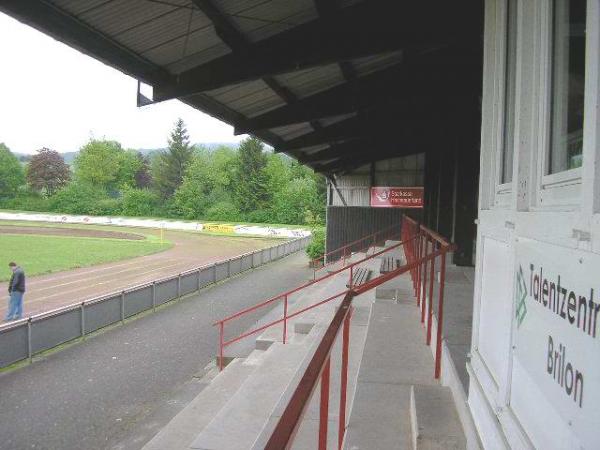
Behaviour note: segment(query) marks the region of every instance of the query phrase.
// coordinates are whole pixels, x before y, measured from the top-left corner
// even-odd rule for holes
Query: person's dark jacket
[[[25,293],[25,275],[23,270],[19,267],[13,272],[8,285],[8,292],[10,293],[14,291]]]

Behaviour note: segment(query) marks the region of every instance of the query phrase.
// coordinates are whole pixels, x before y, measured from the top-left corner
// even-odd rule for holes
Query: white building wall
[[[570,109],[560,83],[572,96],[580,84],[568,66],[561,71],[557,61],[573,48],[559,46],[564,20],[555,21],[558,10],[564,12],[569,0],[522,0],[511,2],[516,8],[516,51],[511,53],[507,19],[508,0],[486,0],[482,115],[481,166],[472,349],[468,368],[470,375],[469,402],[482,442],[486,448],[600,449],[600,314],[597,321],[591,313],[600,301],[600,0],[586,0],[586,26],[571,29],[571,33],[585,33],[585,75],[582,165],[578,168],[578,155],[567,159],[572,168],[550,174],[548,154],[560,125],[558,117]],[[564,317],[544,304],[550,304],[551,283],[557,288],[558,275],[566,292],[566,307]],[[513,146],[512,172],[503,174],[503,155],[508,143]],[[509,95],[511,69],[506,64],[512,53],[514,57],[514,96]],[[506,123],[514,117],[513,133],[509,132]],[[575,133],[568,133],[571,142],[582,138]],[[581,306],[581,297],[585,297],[587,306]],[[575,384],[568,393],[569,379]],[[577,298],[569,301],[570,291]]]

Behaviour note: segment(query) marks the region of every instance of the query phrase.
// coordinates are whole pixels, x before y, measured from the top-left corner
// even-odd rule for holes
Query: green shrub
[[[143,216],[148,217],[156,214],[156,211],[159,204],[159,198],[157,194],[147,189],[125,189],[123,193],[122,202],[122,214],[128,216]]]
[[[110,200],[105,192],[88,184],[82,183],[71,183],[59,191],[51,198],[50,205],[50,209],[55,212],[71,214],[95,214],[98,207],[98,203],[102,200]],[[98,209],[107,209],[102,207]]]
[[[325,251],[325,227],[316,227],[312,229],[312,239],[310,243],[306,249],[306,253],[311,260],[311,261],[315,259],[320,258],[324,255]]]
[[[237,221],[240,217],[240,213],[236,206],[229,202],[219,202],[208,208],[205,217],[207,220],[226,221]]]
[[[8,199],[0,200],[0,208],[7,209],[29,211],[46,212],[50,210],[50,202],[48,198],[37,193],[29,191],[22,192],[19,192],[16,197]]]
[[[256,223],[270,223],[274,221],[274,217],[271,211],[267,210],[255,210],[257,211],[252,211],[246,214],[245,215],[245,220],[249,222]]]
[[[98,200],[95,204],[90,205],[90,208],[86,214],[95,215],[107,216],[111,216],[120,215],[122,211],[122,200],[118,198],[106,198]]]

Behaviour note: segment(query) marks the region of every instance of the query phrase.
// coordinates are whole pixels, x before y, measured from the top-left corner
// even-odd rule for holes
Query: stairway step
[[[406,304],[377,300],[371,306],[366,340],[361,362],[344,445],[344,449],[353,450],[372,449],[407,450],[412,449],[412,439],[410,415],[410,392],[413,385],[437,386],[437,382],[433,377],[434,366],[430,351],[424,344],[419,311],[414,302],[414,296],[407,297]],[[406,273],[393,280],[396,289],[411,281]]]
[[[399,276],[382,284],[375,289],[375,294],[377,299],[391,300],[395,300],[401,303],[414,304],[415,302],[413,286],[410,278],[403,276]]]
[[[210,450],[215,449],[229,449],[233,450],[250,448],[271,416],[280,399],[297,372],[310,346],[302,344],[287,344],[273,343],[269,349],[262,364],[249,376],[238,390],[236,395],[229,400],[198,435],[191,446],[192,449]]]
[[[424,335],[420,322],[420,313],[418,308],[413,304],[408,305],[376,300],[372,307],[370,320],[363,358],[359,375],[359,381],[386,383],[421,384],[435,384],[434,375],[434,364],[429,348],[424,345]]]
[[[414,450],[457,450],[466,448],[466,439],[450,389],[443,386],[413,386],[411,390],[411,424]]]
[[[344,449],[349,450],[412,450],[410,422],[408,411],[410,407],[410,386],[379,383],[367,383],[358,381],[356,391],[344,441]]]
[[[203,390],[157,434],[144,446],[142,450],[179,450],[188,449],[200,430],[206,426],[235,393],[255,369],[255,366],[243,364],[244,360],[238,359],[230,363],[227,369],[217,375],[207,387]]]

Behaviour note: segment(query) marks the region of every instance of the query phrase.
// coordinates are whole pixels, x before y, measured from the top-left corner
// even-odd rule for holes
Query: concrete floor
[[[21,449],[25,448],[48,449],[116,448],[139,449],[178,412],[205,387],[198,380],[204,373],[204,368],[214,356],[217,340],[216,330],[212,325],[213,321],[306,281],[312,273],[307,267],[307,258],[302,252],[241,275],[200,293],[172,304],[154,314],[149,314],[90,338],[86,341],[35,360],[33,364],[13,371],[0,374],[0,449]],[[258,317],[248,316],[232,324],[230,331],[239,333],[251,326]]]

